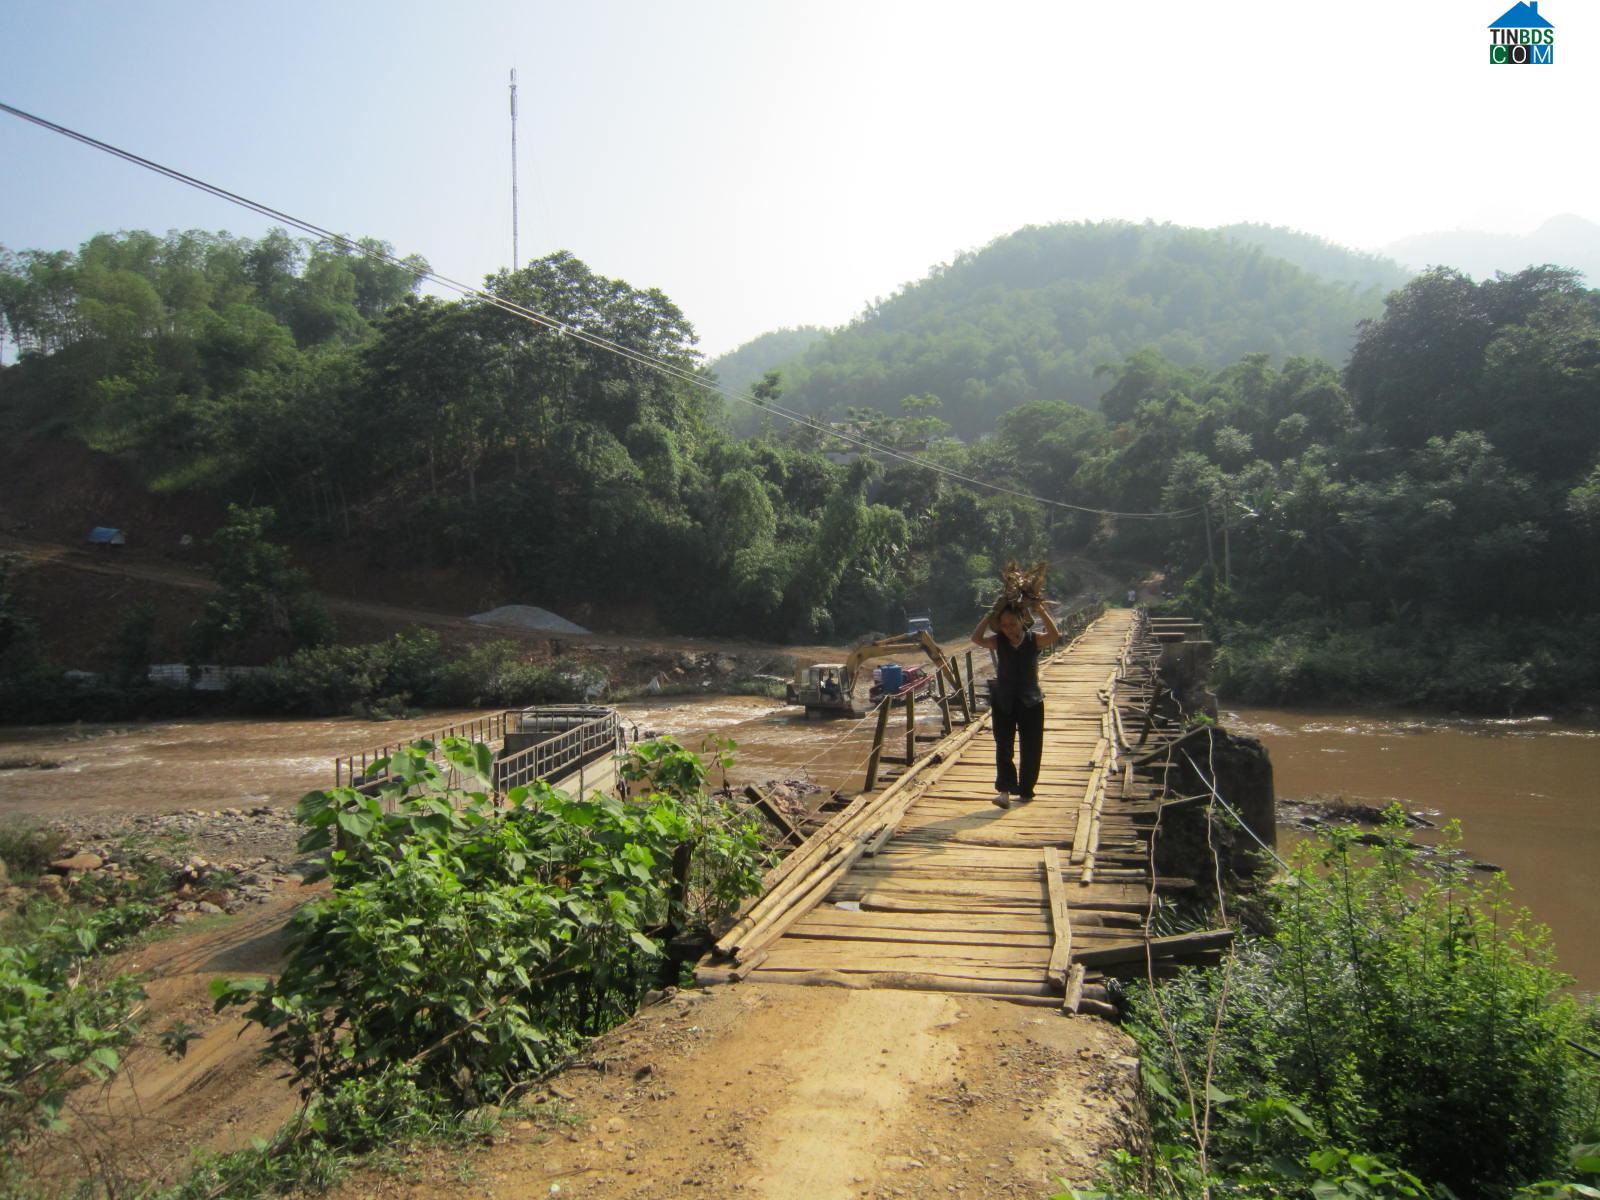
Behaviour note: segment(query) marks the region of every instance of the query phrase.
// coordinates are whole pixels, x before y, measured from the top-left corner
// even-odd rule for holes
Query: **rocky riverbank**
[[[297,854],[299,827],[290,811],[261,804],[253,807],[61,819],[39,825],[32,833],[36,845],[52,848],[48,864],[33,878],[0,862],[0,913],[15,911],[35,894],[62,903],[76,898],[95,902],[125,894],[137,884],[163,909],[159,922],[175,926],[207,916],[234,913],[263,902],[281,889],[300,886],[317,865]]]

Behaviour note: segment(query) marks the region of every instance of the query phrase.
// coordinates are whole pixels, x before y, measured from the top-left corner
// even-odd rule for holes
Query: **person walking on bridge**
[[[996,750],[996,793],[991,802],[1004,809],[1010,807],[1012,795],[1023,801],[1032,800],[1041,765],[1045,707],[1037,675],[1039,653],[1059,642],[1060,630],[1041,600],[1031,605],[1044,627],[1043,632],[1029,629],[1027,611],[1018,604],[1001,604],[981,621],[971,635],[971,641],[990,650],[995,655],[996,677],[990,684],[991,720]],[[1013,742],[1020,742],[1020,768],[1013,758]]]

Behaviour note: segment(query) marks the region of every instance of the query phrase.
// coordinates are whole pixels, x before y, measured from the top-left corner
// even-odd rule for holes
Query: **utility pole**
[[[513,252],[511,266],[513,273],[519,268],[518,221],[518,182],[517,159],[517,75],[514,67],[510,72],[511,163],[512,228]]]

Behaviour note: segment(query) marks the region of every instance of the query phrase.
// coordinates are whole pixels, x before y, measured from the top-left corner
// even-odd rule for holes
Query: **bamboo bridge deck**
[[[1143,629],[1135,611],[1112,608],[1040,667],[1046,714],[1042,769],[1034,800],[1003,810],[993,805],[994,752],[985,717],[944,741],[920,766],[878,793],[860,797],[832,830],[824,830],[792,858],[803,860],[772,878],[764,898],[717,944],[730,969],[703,971],[708,981],[719,978],[977,993],[1078,1009],[1103,1007],[1104,992],[1097,985],[1101,963],[1136,960],[1143,973],[1153,886],[1171,882],[1152,879],[1148,837],[1160,806],[1150,782],[1135,775],[1118,706],[1141,709],[1149,696],[1137,677]]]

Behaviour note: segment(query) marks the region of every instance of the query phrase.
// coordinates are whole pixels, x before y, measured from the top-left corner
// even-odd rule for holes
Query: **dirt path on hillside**
[[[508,639],[538,643],[589,644],[620,649],[685,650],[823,658],[843,654],[837,647],[785,646],[738,640],[668,636],[637,637],[597,633],[555,636],[549,633],[475,623],[462,616],[317,593],[333,615],[359,618],[397,629],[415,626],[444,630],[481,639]],[[203,594],[218,592],[218,586],[200,570],[183,568],[125,547],[103,548],[94,551],[0,533],[0,553],[14,554],[28,564],[141,581]]]
[[[364,1170],[334,1192],[340,1200],[380,1196],[416,1200],[550,1196],[637,1200],[689,1197],[759,1200],[830,1200],[933,1195],[1042,1198],[1053,1193],[1058,1178],[1087,1183],[1102,1156],[1127,1140],[1135,1099],[1135,1064],[1127,1038],[1102,1021],[998,1001],[910,992],[743,984],[672,995],[597,1042],[582,1065],[567,1069],[534,1096],[554,1103],[562,1116],[511,1120],[493,1147],[413,1153],[402,1174]]]

